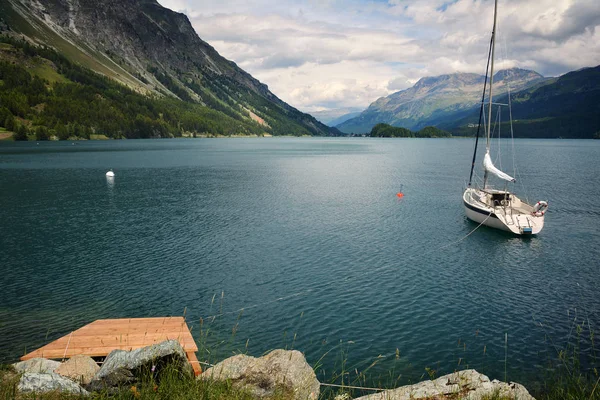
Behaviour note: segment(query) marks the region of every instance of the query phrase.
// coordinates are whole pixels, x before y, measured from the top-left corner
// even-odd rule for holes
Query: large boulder
[[[422,382],[414,385],[410,385],[391,390],[387,390],[382,392],[361,397],[354,400],[406,400],[429,399],[478,400],[494,397],[524,400],[535,400],[528,392],[526,388],[517,383],[507,383],[496,380],[491,381],[486,375],[481,374],[474,370],[470,369],[446,375],[436,379]]]
[[[307,362],[303,354],[295,350],[275,350],[264,356],[259,358],[242,355],[238,355],[227,359],[206,370],[199,378],[204,379],[227,380],[231,381],[235,387],[247,389],[258,398],[267,398],[279,393],[287,395],[289,399],[302,400],[311,400],[319,398],[320,385],[313,370]]]
[[[95,375],[87,386],[88,390],[95,391],[114,388],[120,386],[127,385],[138,381],[142,374],[152,374],[156,376],[168,365],[177,369],[181,372],[192,376],[193,372],[183,349],[177,340],[170,340],[154,345],[129,351],[114,350],[108,355],[99,371]]]
[[[91,357],[83,355],[76,355],[60,365],[54,372],[60,375],[70,379],[78,383],[86,385],[90,383],[92,379],[100,369],[100,368]]]
[[[60,392],[69,393],[87,396],[89,393],[76,383],[67,378],[64,377],[53,372],[43,373],[25,372],[21,377],[18,386],[18,391],[24,393],[31,392],[35,393]]]
[[[54,372],[61,364],[60,362],[46,359],[42,358],[33,358],[31,359],[13,364],[13,366],[17,372],[22,373],[30,372],[33,373],[45,373]]]

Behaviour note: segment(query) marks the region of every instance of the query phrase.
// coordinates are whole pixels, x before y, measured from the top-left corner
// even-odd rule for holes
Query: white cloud
[[[256,0],[250,3],[245,0],[223,0],[219,2],[201,2],[197,0],[159,0],[162,5],[187,14],[200,37],[212,45],[225,57],[234,61],[241,67],[266,84],[278,96],[292,105],[306,111],[328,108],[365,107],[378,98],[411,86],[421,77],[456,72],[471,72],[480,73],[484,72],[493,14],[493,2],[489,0],[334,0]],[[600,9],[595,0],[502,0],[499,9],[498,55],[506,59],[505,66],[516,66],[533,69],[545,75],[557,75],[578,68],[600,64]]]

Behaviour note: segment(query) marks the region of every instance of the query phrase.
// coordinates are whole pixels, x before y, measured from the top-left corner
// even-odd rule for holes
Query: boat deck
[[[178,340],[183,348],[196,376],[202,372],[195,353],[198,348],[183,317],[159,317],[155,318],[107,319],[97,320],[74,331],[36,350],[24,355],[20,360],[25,360],[37,357],[52,359],[67,359],[77,355],[87,355],[91,357],[106,357],[112,350],[124,350],[129,351],[139,348],[159,343],[166,340]]]

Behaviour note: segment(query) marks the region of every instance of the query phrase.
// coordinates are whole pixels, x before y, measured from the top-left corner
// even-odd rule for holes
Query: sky
[[[376,99],[412,86],[422,77],[458,72],[484,73],[493,20],[493,0],[278,0],[158,0],[161,5],[187,15],[199,36],[215,48],[218,52],[267,85],[272,92],[291,105],[305,112],[350,108],[364,109]],[[499,0],[496,60],[500,68],[517,67],[534,70],[545,76],[556,76],[576,69],[600,65],[600,0]]]

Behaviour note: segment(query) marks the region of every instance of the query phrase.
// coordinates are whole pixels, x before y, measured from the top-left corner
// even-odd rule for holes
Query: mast
[[[497,0],[495,0],[494,7],[494,19],[492,35],[491,61],[490,78],[489,94],[488,119],[486,149],[486,153],[489,153],[490,149],[491,124],[492,108],[493,87],[494,65],[495,41],[496,30],[497,14]],[[487,185],[488,172],[486,170],[484,173],[484,183],[483,188],[485,189]]]
[[[490,38],[490,42],[486,67],[484,85],[482,92],[482,95],[480,108],[479,119],[477,129],[476,138],[472,162],[468,184],[468,187],[471,187],[476,158],[480,133],[481,129],[481,124],[484,110],[485,106],[485,94],[487,87],[487,83],[490,63],[492,44],[492,38]]]

